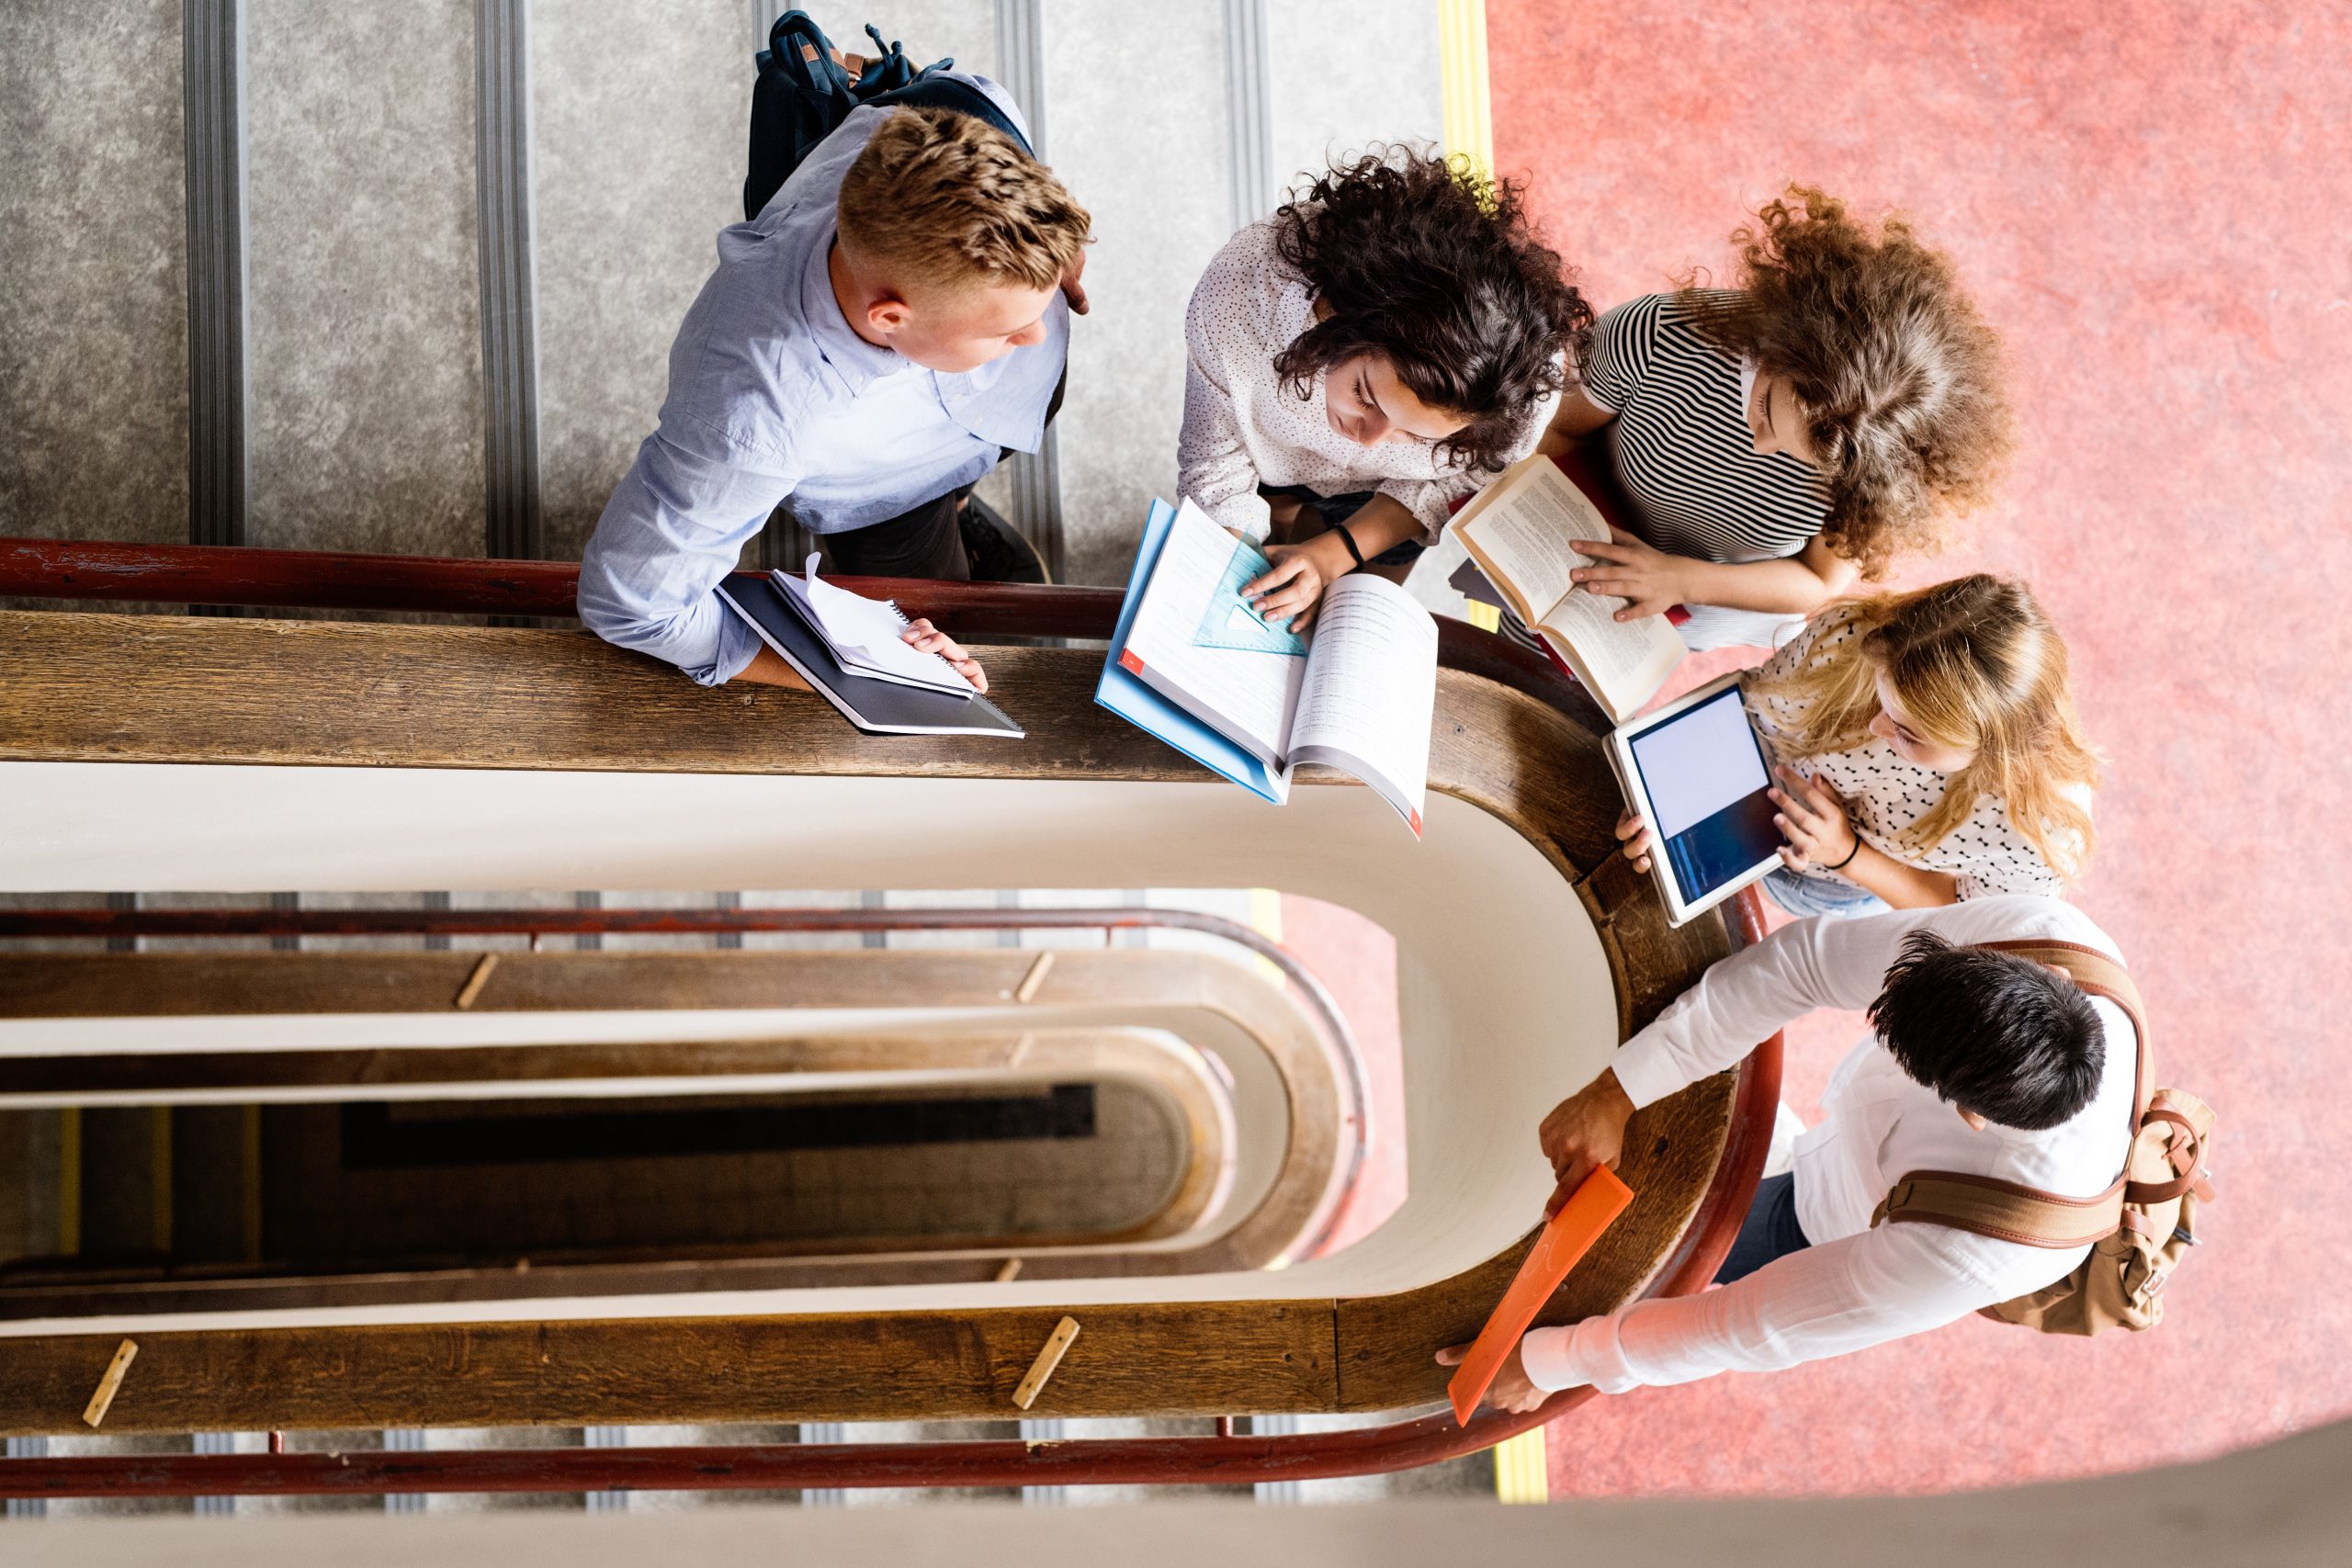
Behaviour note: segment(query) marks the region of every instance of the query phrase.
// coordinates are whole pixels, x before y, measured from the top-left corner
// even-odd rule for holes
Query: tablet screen
[[[1684,903],[1694,904],[1774,854],[1783,837],[1772,821],[1775,808],[1766,793],[1769,778],[1763,754],[1736,685],[1631,739],[1630,749],[1664,841],[1665,857]]]

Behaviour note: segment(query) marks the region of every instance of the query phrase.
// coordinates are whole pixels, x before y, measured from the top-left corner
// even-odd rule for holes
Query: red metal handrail
[[[579,567],[568,563],[208,547],[0,538],[0,596],[561,618],[573,617]],[[898,599],[903,608],[959,630],[1054,637],[1106,637],[1124,596],[1118,590],[841,577],[834,581],[852,591]]]
[[[1445,1412],[1370,1428],[1281,1436],[989,1442],[214,1455],[99,1456],[0,1461],[0,1497],[127,1496],[958,1486],[1258,1483],[1377,1473],[1465,1456],[1567,1413],[1592,1395],[1589,1388],[1562,1392],[1522,1416],[1483,1412],[1461,1427]],[[0,595],[553,616],[571,615],[576,568],[554,564],[0,539]],[[1777,1032],[1742,1061],[1724,1150],[1683,1238],[1644,1296],[1689,1294],[1711,1282],[1744,1220],[1761,1171],[1780,1089],[1781,1038]],[[1107,637],[1121,597],[1113,590],[846,580],[958,632]],[[1441,617],[1440,663],[1523,690],[1591,728],[1598,710],[1531,650]],[[1741,941],[1761,937],[1761,904],[1751,888],[1725,907]]]

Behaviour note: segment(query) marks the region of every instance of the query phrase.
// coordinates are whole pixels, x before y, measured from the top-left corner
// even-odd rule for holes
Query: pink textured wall
[[[1602,304],[1656,288],[1693,264],[1722,273],[1739,216],[1790,178],[1821,184],[1871,209],[1901,208],[1951,253],[2012,350],[2023,440],[2006,499],[1933,573],[1987,567],[2030,579],[2070,637],[2089,721],[2110,759],[2099,855],[2080,900],[2122,943],[2154,1005],[2162,1077],[2206,1093],[2222,1116],[2213,1242],[2177,1278],[2172,1320],[2150,1336],[2061,1342],[1976,1321],[1829,1364],[1596,1402],[1552,1434],[1555,1493],[1902,1491],[1953,1488],[2152,1464],[2242,1444],[2352,1411],[2352,1297],[2340,1280],[2352,1253],[2352,1064],[2343,896],[2352,867],[2345,594],[2352,586],[2352,12],[2344,5],[1847,4],[1798,0],[1738,8],[1673,0],[1488,0],[1498,163],[1529,175],[1554,236]],[[1808,1105],[1854,1026],[1800,1032],[1791,1100]]]

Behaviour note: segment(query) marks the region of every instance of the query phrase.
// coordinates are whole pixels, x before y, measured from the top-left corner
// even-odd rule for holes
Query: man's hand
[[[1293,546],[1273,545],[1265,549],[1272,570],[1242,585],[1238,592],[1269,625],[1278,625],[1287,617],[1289,630],[1302,633],[1311,624],[1328,582],[1345,572],[1344,566],[1336,570],[1329,558],[1335,552],[1344,557],[1345,547],[1330,530],[1301,544]]]
[[[1555,1170],[1557,1184],[1545,1207],[1546,1217],[1553,1215],[1597,1165],[1614,1166],[1623,1153],[1624,1128],[1634,1108],[1611,1069],[1606,1069],[1591,1084],[1562,1102],[1541,1123],[1539,1136],[1544,1154]]]
[[[1548,1398],[1550,1392],[1535,1386],[1525,1372],[1519,1344],[1513,1346],[1481,1400],[1481,1404],[1505,1412],[1522,1413],[1533,1411]],[[1473,1347],[1465,1344],[1437,1350],[1435,1359],[1440,1366],[1459,1366]]]
[[[938,631],[927,618],[913,620],[901,634],[904,640],[920,651],[937,654],[944,658],[981,694],[988,691],[988,682],[983,667],[956,642]]]
[[[1809,866],[1839,867],[1849,863],[1859,848],[1858,835],[1850,824],[1844,801],[1823,782],[1804,777],[1784,764],[1776,770],[1782,784],[1767,791],[1780,809],[1773,819],[1789,841],[1780,852],[1784,865],[1800,872]]]
[[[1650,870],[1648,829],[1637,811],[1628,808],[1618,820],[1614,831],[1621,844],[1621,852],[1632,863],[1633,870],[1639,873]]]
[[[1629,602],[1613,617],[1621,622],[1657,615],[1688,599],[1679,579],[1683,558],[1661,552],[1628,532],[1611,525],[1610,542],[1581,540],[1571,544],[1576,552],[1597,559],[1600,565],[1572,570],[1571,581],[1595,595],[1620,597]]]
[[[1060,278],[1059,287],[1072,313],[1082,316],[1090,312],[1089,298],[1080,281],[1086,262],[1086,251],[1081,247]]]

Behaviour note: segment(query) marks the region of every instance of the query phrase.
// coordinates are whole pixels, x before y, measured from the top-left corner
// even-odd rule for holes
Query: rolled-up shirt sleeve
[[[1959,1247],[1941,1227],[1887,1225],[1791,1254],[1727,1286],[1689,1296],[1653,1299],[1567,1326],[1532,1330],[1521,1341],[1521,1363],[1531,1381],[1548,1391],[1589,1384],[1603,1393],[1691,1382],[1725,1371],[1769,1371],[1848,1353],[1942,1325],[1989,1304],[2038,1287],[2011,1269],[1981,1272],[1972,1266],[1972,1253],[1996,1243]],[[2082,1253],[2043,1253],[2047,1280],[2061,1277],[2081,1259]]]
[[[1271,534],[1271,513],[1259,491],[1259,474],[1242,434],[1231,395],[1195,354],[1189,355],[1179,446],[1179,491],[1219,524],[1262,543]]]
[[[718,601],[715,587],[737,567],[741,549],[793,489],[793,476],[781,462],[747,460],[741,450],[691,420],[665,418],[661,428],[642,444],[635,462],[607,503],[582,560],[577,604],[582,622],[606,640],[673,664],[702,685],[721,685],[751,664],[760,647],[757,637]]]
[[[1794,922],[1711,966],[1697,982],[1619,1049],[1611,1065],[1621,1087],[1638,1109],[1740,1061],[1757,1045],[1792,1021],[1817,1009],[1861,1010],[1875,998],[1905,935],[1935,912],[1922,909],[1855,919],[1806,919]]]

